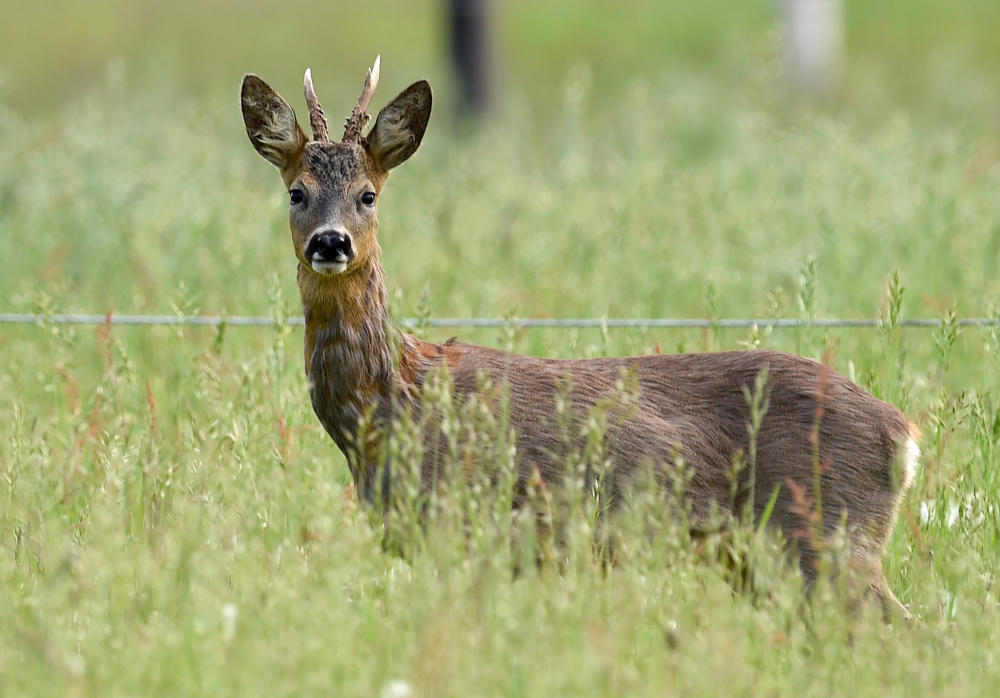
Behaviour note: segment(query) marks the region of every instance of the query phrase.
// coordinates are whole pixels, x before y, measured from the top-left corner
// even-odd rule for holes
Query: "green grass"
[[[201,329],[0,325],[0,695],[378,695],[396,678],[420,695],[992,695],[1000,681],[998,581],[1000,549],[1000,332],[898,329],[893,317],[995,316],[1000,298],[1000,135],[992,4],[883,3],[878,11],[848,2],[852,62],[846,87],[831,105],[796,104],[777,84],[779,47],[763,3],[746,5],[738,25],[714,2],[698,12],[670,4],[634,3],[648,21],[640,26],[589,3],[564,27],[563,3],[541,12],[516,2],[502,16],[507,92],[495,120],[471,135],[452,121],[432,14],[403,27],[392,12],[352,9],[359,31],[314,55],[276,9],[254,4],[265,21],[241,14],[221,44],[208,29],[190,30],[191,53],[180,52],[181,5],[152,18],[110,2],[94,6],[74,38],[41,6],[25,8],[25,29],[5,44],[6,93],[0,104],[0,300],[2,311],[295,314],[298,300],[281,181],[246,141],[235,94],[242,70],[257,70],[301,110],[300,69],[311,63],[332,123],[350,106],[370,53],[383,51],[382,103],[410,80],[430,74],[439,102],[420,152],[392,177],[380,207],[380,238],[397,316],[413,315],[423,303],[435,315],[884,317],[879,330],[485,330],[460,332],[462,338],[548,357],[767,346],[820,357],[908,412],[924,432],[924,468],[901,513],[886,561],[891,586],[926,627],[885,627],[875,614],[844,615],[836,586],[823,586],[805,606],[796,576],[778,568],[772,542],[745,533],[695,546],[655,507],[638,507],[621,521],[620,565],[605,571],[591,549],[593,522],[580,502],[560,562],[535,568],[527,524],[494,502],[457,491],[425,534],[410,533],[404,558],[384,551],[381,526],[350,496],[347,468],[308,406],[299,329]],[[736,594],[713,545],[759,556],[755,592]],[[221,2],[205,9],[204,28],[229,16]],[[30,44],[57,48],[21,55]]]

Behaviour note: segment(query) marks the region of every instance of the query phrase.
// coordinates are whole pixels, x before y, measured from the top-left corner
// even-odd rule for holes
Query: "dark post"
[[[476,118],[484,116],[491,108],[493,101],[493,78],[491,20],[491,0],[447,0],[448,14],[447,20],[452,62],[459,82],[459,100],[457,106],[460,115]]]

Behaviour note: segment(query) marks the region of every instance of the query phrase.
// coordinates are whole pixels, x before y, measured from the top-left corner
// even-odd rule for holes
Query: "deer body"
[[[383,109],[366,139],[360,136],[378,73],[377,61],[340,143],[331,142],[307,70],[306,95],[316,140],[306,140],[289,105],[255,75],[243,79],[242,104],[248,134],[257,151],[278,167],[291,195],[290,226],[298,264],[298,283],[305,316],[305,366],[313,408],[323,426],[344,453],[359,491],[366,500],[376,499],[377,442],[357,439],[361,419],[374,417],[375,427],[387,425],[395,409],[419,416],[425,379],[441,366],[447,368],[457,397],[475,392],[484,374],[509,395],[509,420],[515,434],[521,482],[537,471],[546,482],[561,482],[565,460],[553,414],[557,396],[568,379],[573,415],[581,416],[597,404],[614,398],[624,374],[633,374],[637,388],[633,410],[610,426],[606,437],[614,455],[614,497],[623,493],[630,476],[649,464],[669,465],[680,455],[693,473],[687,494],[697,523],[716,507],[737,513],[752,495],[752,510],[760,516],[775,489],[779,492],[772,520],[791,540],[805,523],[795,506],[793,487],[811,487],[817,462],[822,464],[822,531],[829,536],[846,517],[852,556],[870,571],[870,587],[885,604],[898,605],[885,582],[880,565],[904,490],[912,483],[916,467],[916,429],[898,409],[867,394],[844,377],[811,360],[772,351],[756,351],[561,360],[535,358],[453,341],[442,344],[428,343],[393,327],[386,308],[385,275],[379,261],[375,204],[390,171],[417,150],[430,114],[431,94],[426,82],[415,83]],[[750,411],[745,395],[763,369],[767,371],[770,406],[756,435],[755,487],[732,499],[730,476],[736,454],[748,452]],[[816,574],[809,548],[800,548],[801,568],[808,581]],[[423,474],[430,480],[435,456],[429,447]]]

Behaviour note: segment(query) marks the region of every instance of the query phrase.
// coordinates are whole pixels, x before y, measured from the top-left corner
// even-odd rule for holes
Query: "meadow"
[[[988,696],[1000,685],[1000,326],[960,327],[959,317],[1000,319],[1000,45],[1000,10],[988,1],[848,3],[848,68],[843,88],[825,100],[798,99],[781,85],[780,42],[768,2],[644,3],[505,3],[498,15],[502,97],[493,118],[475,127],[456,118],[434,3],[339,7],[292,5],[294,20],[265,3],[208,3],[193,25],[186,1],[165,6],[104,0],[84,12],[69,2],[32,5],[0,38],[0,312],[39,312],[36,325],[0,325],[0,696],[158,695],[601,695]],[[461,329],[460,338],[539,356],[591,356],[769,347],[820,358],[909,414],[924,432],[922,470],[905,503],[885,561],[891,587],[922,623],[885,625],[876,612],[846,613],[837,584],[821,584],[807,604],[797,574],[781,566],[773,538],[748,529],[695,545],[674,521],[647,505],[626,518],[620,563],[608,569],[593,548],[594,521],[583,503],[572,512],[573,532],[550,564],[522,564],[537,552],[503,503],[460,493],[436,526],[407,529],[404,554],[385,549],[382,525],[353,496],[346,464],[311,412],[303,372],[294,259],[286,230],[287,193],[246,139],[236,95],[243,71],[259,72],[303,114],[300,72],[310,64],[332,126],[347,114],[368,64],[379,51],[383,61],[378,107],[411,81],[429,76],[438,101],[420,152],[392,176],[380,204],[380,239],[396,317],[831,317],[880,319],[878,328],[624,329]],[[270,315],[271,328],[72,326],[50,321],[56,312]],[[719,549],[758,561],[748,591],[719,560]],[[900,318],[939,319],[934,328],[902,327]],[[420,326],[419,333],[439,341],[457,332]]]

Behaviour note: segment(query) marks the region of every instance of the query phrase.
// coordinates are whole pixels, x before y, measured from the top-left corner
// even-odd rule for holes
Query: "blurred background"
[[[908,286],[906,314],[937,317],[955,304],[969,314],[985,313],[999,290],[995,271],[1000,242],[996,189],[1000,139],[1000,4],[992,0],[831,0],[661,1],[394,0],[366,3],[225,1],[57,0],[11,7],[0,31],[0,200],[4,225],[0,256],[21,261],[0,280],[0,299],[9,310],[48,308],[70,311],[256,313],[267,311],[278,290],[295,313],[294,264],[285,233],[285,195],[276,176],[247,144],[236,96],[242,73],[258,72],[302,114],[301,76],[309,65],[334,132],[351,108],[366,68],[380,52],[383,77],[372,110],[415,79],[428,77],[435,89],[435,112],[419,155],[396,173],[380,208],[386,266],[405,315],[420,305],[438,315],[673,316],[792,314],[801,312],[802,271],[812,268],[819,290],[812,313],[871,318],[883,308],[887,276],[897,268]],[[480,80],[465,84],[454,57],[461,56]]]
[[[167,79],[192,96],[228,91],[243,72],[254,70],[297,85],[304,65],[314,65],[318,77],[338,88],[345,77],[352,86],[359,68],[379,51],[386,56],[386,78],[401,82],[418,72],[440,85],[454,76],[449,69],[450,14],[457,8],[487,15],[500,96],[508,89],[538,97],[553,93],[572,65],[588,65],[597,93],[615,95],[636,78],[653,78],[682,67],[721,80],[747,80],[780,51],[791,9],[816,14],[834,7],[834,19],[842,24],[847,74],[843,86],[848,95],[857,82],[878,79],[891,102],[915,104],[932,96],[933,78],[944,66],[993,71],[1000,63],[1000,5],[989,0],[886,0],[879,2],[828,0],[749,0],[737,3],[714,0],[699,2],[632,0],[612,3],[595,0],[555,0],[539,3],[522,0],[391,0],[367,3],[223,0],[159,2],[118,0],[56,1],[11,6],[0,32],[0,61],[5,101],[27,116],[42,114],[78,97],[113,74],[126,72],[131,89],[152,89]]]

